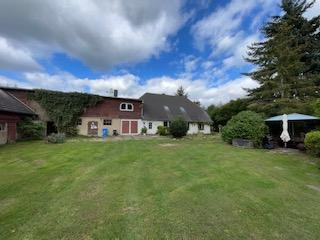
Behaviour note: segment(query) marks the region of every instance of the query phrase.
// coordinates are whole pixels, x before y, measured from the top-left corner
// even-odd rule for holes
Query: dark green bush
[[[176,138],[181,138],[185,136],[186,136],[188,129],[188,124],[183,118],[179,117],[170,123],[170,125],[169,130],[171,135]]]
[[[35,122],[30,118],[25,118],[23,121],[18,124],[18,133],[21,139],[26,140],[37,140],[42,139],[44,138],[44,134],[45,128],[42,122]]]
[[[78,134],[78,130],[76,126],[69,126],[71,127],[67,127],[65,131],[66,136],[71,137],[77,136]]]
[[[143,135],[147,133],[147,128],[145,127],[144,126],[141,130],[141,134]]]
[[[168,127],[162,126],[158,126],[157,130],[157,134],[159,134],[161,136],[165,136],[169,135],[169,131]]]
[[[254,145],[257,147],[261,146],[262,140],[266,134],[268,129],[266,125],[262,116],[254,112],[250,111],[244,111],[234,116],[229,120],[227,124],[222,130],[222,137],[225,142],[232,143],[232,139],[244,139],[253,141]]]
[[[305,142],[305,146],[309,153],[310,153],[316,156],[320,156],[320,131],[313,131],[308,133],[307,132],[305,139],[304,144]]]
[[[65,139],[65,134],[61,133],[53,133],[47,137],[47,142],[50,143],[56,144],[63,143],[64,143]]]

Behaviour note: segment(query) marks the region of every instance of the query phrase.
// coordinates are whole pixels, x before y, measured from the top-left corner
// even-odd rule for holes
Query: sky
[[[273,15],[281,14],[279,7],[280,0],[189,0],[60,0],[0,0],[0,85],[27,88],[42,88],[63,91],[75,91],[93,93],[103,95],[110,95],[113,89],[117,89],[121,97],[139,98],[144,92],[174,94],[179,86],[183,86],[191,100],[200,101],[203,106],[223,104],[231,100],[246,96],[245,89],[258,87],[258,83],[242,74],[251,71],[255,68],[244,60],[247,53],[247,46],[264,39],[259,30]],[[316,0],[315,6],[307,12],[306,17],[310,18],[320,14],[320,0]]]

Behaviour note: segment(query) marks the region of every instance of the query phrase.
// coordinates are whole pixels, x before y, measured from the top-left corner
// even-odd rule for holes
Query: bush
[[[47,137],[47,142],[50,143],[56,144],[63,143],[64,143],[65,139],[65,134],[61,133],[53,133]]]
[[[157,130],[157,134],[159,134],[161,136],[165,136],[169,135],[169,131],[168,127],[162,126],[158,126]]]
[[[31,118],[27,118],[18,124],[18,132],[21,139],[26,140],[36,140],[43,139],[44,135],[44,131],[45,129],[43,123],[39,122],[33,122]]]
[[[185,136],[186,136],[188,129],[188,123],[182,118],[180,117],[170,123],[170,125],[169,130],[173,137],[177,138],[181,138]]]
[[[71,127],[67,127],[65,131],[66,136],[71,137],[77,136],[78,134],[78,128],[75,126],[69,126]]]
[[[260,147],[263,139],[266,134],[268,129],[266,125],[262,116],[254,112],[250,111],[244,111],[232,117],[232,119],[228,121],[227,125],[222,129],[222,137],[225,142],[232,143],[232,139],[244,139],[252,141],[256,147]]]
[[[141,130],[141,134],[143,135],[147,133],[147,128],[145,127],[144,126]]]
[[[304,144],[305,142],[305,146],[308,152],[316,156],[320,156],[320,131],[314,131],[307,133],[305,139]]]

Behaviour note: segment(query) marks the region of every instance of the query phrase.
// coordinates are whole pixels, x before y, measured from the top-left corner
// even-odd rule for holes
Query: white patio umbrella
[[[282,133],[280,137],[285,144],[285,147],[287,147],[287,142],[291,141],[290,140],[290,136],[288,132],[288,117],[285,113],[282,117],[283,126],[283,130]]]

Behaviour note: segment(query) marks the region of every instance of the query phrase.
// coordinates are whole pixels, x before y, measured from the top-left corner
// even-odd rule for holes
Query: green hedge
[[[159,134],[161,136],[165,136],[169,135],[169,131],[168,127],[162,126],[158,126],[157,130],[157,134]]]
[[[305,146],[308,151],[309,152],[314,155],[319,156],[320,156],[320,131],[314,131],[307,133],[305,139]]]
[[[234,116],[229,120],[227,124],[222,130],[222,137],[225,142],[232,143],[232,139],[244,139],[253,141],[253,142],[256,147],[260,147],[263,139],[266,134],[268,129],[264,121],[264,119],[261,115],[251,111],[244,111]]]

